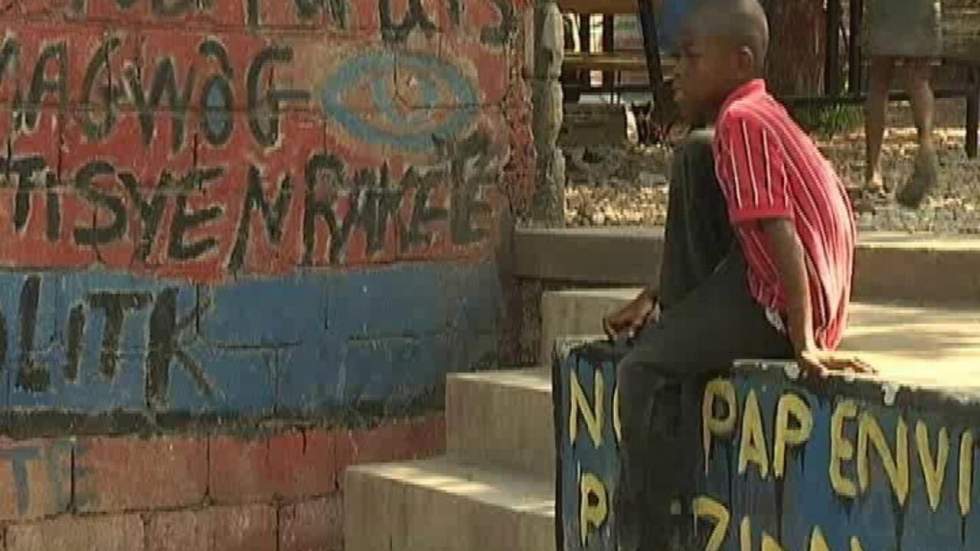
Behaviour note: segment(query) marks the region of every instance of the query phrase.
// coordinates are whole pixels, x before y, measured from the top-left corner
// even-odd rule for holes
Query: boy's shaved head
[[[757,0],[700,0],[688,22],[688,31],[732,41],[734,47],[748,47],[755,57],[756,69],[761,71],[764,65],[769,39],[769,30],[767,18],[764,10]]]
[[[689,121],[714,118],[728,96],[740,86],[763,75],[769,38],[769,30],[766,15],[758,0],[689,0],[695,3],[694,9],[687,19],[680,37],[680,54],[674,80],[675,98],[685,118]]]

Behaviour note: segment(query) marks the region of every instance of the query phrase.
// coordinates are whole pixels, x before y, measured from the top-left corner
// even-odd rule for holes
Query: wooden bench
[[[653,0],[559,0],[558,5],[563,13],[573,13],[581,18],[579,33],[583,52],[566,52],[563,75],[563,87],[569,100],[576,101],[580,93],[602,91],[622,91],[622,87],[613,82],[616,76],[623,73],[647,73],[650,83],[640,88],[658,95],[658,90],[662,90],[665,77],[673,72],[673,64],[660,58]],[[644,51],[614,51],[612,18],[617,15],[638,15],[644,38]],[[591,52],[589,46],[591,39],[590,17],[593,13],[605,16],[603,32],[603,52]],[[591,85],[589,74],[593,71],[603,71],[603,86],[599,89]]]
[[[563,67],[570,71],[591,71],[640,72],[647,72],[645,55],[641,52],[630,51],[617,53],[592,53],[584,54],[576,52],[572,53],[566,53]],[[664,72],[664,80],[669,81],[676,66],[676,58],[662,57],[661,66]]]

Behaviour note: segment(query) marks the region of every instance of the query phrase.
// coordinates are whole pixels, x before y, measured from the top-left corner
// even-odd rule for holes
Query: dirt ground
[[[587,148],[569,148],[565,150],[569,182],[566,191],[566,222],[569,226],[658,225],[663,223],[666,215],[667,177],[671,153],[669,148],[660,146],[646,147],[628,144],[618,147]],[[942,170],[940,184],[918,210],[903,209],[891,202],[857,214],[859,229],[917,232],[952,233],[980,233],[980,160],[967,159],[964,148],[965,134],[965,106],[962,100],[938,101],[937,134]],[[882,158],[887,186],[901,186],[910,176],[915,149],[915,132],[908,104],[893,104],[889,113],[889,124]],[[863,181],[865,142],[863,128],[859,128],[830,138],[815,136],[817,143],[845,180],[856,185]]]

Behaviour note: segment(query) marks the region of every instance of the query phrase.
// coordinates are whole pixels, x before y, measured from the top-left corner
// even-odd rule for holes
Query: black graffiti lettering
[[[82,351],[82,341],[85,329],[86,319],[83,305],[77,305],[71,309],[69,316],[68,325],[65,376],[66,380],[70,382],[77,382],[79,375]]]
[[[227,143],[231,136],[234,126],[234,121],[231,115],[234,105],[234,97],[231,83],[234,73],[226,50],[223,45],[213,39],[207,39],[200,45],[199,52],[206,57],[212,57],[218,61],[222,74],[211,76],[206,80],[202,90],[201,99],[201,110],[205,115],[202,119],[201,124],[202,130],[209,143],[216,146],[221,146]]]
[[[20,301],[20,349],[19,368],[16,379],[16,387],[33,392],[44,392],[50,387],[50,373],[46,367],[35,362],[32,354],[37,326],[41,281],[39,276],[29,276],[26,280],[21,292]]]
[[[15,66],[19,57],[20,47],[18,42],[12,37],[9,36],[4,39],[0,48],[0,84],[2,84],[8,70],[11,66]]]
[[[179,16],[184,14],[196,7],[196,0],[153,0],[152,5],[152,9],[154,14],[162,16]]]
[[[438,29],[425,12],[421,0],[408,0],[408,10],[401,22],[396,24],[392,20],[391,0],[379,0],[379,9],[382,37],[385,42],[399,43],[404,42],[416,27],[423,31],[427,36],[431,36]]]
[[[218,246],[217,238],[209,237],[188,243],[185,242],[185,233],[196,227],[201,226],[221,216],[225,210],[219,206],[212,206],[194,211],[188,209],[188,193],[195,188],[201,188],[207,183],[218,178],[223,174],[223,170],[219,168],[195,169],[179,184],[183,191],[177,196],[175,209],[170,229],[170,238],[168,250],[168,257],[173,260],[192,260],[198,258]]]
[[[41,53],[34,69],[27,101],[23,108],[23,124],[29,129],[36,129],[43,99],[47,94],[55,94],[58,98],[58,104],[61,111],[66,110],[68,103],[68,90],[67,86],[68,74],[68,54],[66,42],[58,42],[46,46]],[[49,77],[47,68],[50,62],[55,63],[55,73],[54,77]]]
[[[197,7],[197,0],[152,0],[151,6],[154,15],[168,17],[179,16],[191,11]],[[121,9],[129,9],[136,4],[138,0],[116,0],[117,6]]]
[[[442,174],[436,171],[432,171],[420,176],[414,168],[410,168],[403,177],[402,188],[415,190],[412,212],[405,238],[401,243],[401,249],[405,251],[412,247],[423,247],[432,245],[434,234],[424,229],[431,223],[444,221],[448,219],[449,213],[447,209],[429,204],[430,195],[439,184]]]
[[[98,77],[103,74],[108,75],[109,65],[109,57],[113,51],[119,47],[122,42],[114,36],[107,39],[90,61],[85,73],[82,86],[81,110],[78,115],[83,131],[90,140],[102,140],[110,134],[116,121],[116,115],[113,103],[113,88],[107,75],[101,86],[97,86],[99,82]],[[93,94],[97,94],[104,107],[101,120],[96,121],[93,117],[92,100]]]
[[[488,136],[481,133],[474,133],[460,142],[447,142],[441,145],[450,155],[451,200],[450,221],[451,236],[454,243],[458,245],[467,245],[484,240],[487,236],[488,230],[474,225],[474,220],[489,215],[491,211],[490,205],[479,198],[482,185],[490,181],[488,165],[489,158],[485,153],[490,145]]]
[[[292,198],[292,184],[288,175],[284,176],[279,187],[279,194],[271,205],[266,199],[263,191],[260,170],[252,165],[249,170],[248,181],[248,186],[237,231],[237,236],[229,262],[229,268],[232,272],[236,272],[244,265],[250,233],[252,211],[258,209],[265,224],[268,237],[271,242],[277,244],[281,241],[283,224]]]
[[[341,28],[346,28],[348,6],[346,0],[294,0],[299,18],[303,20],[308,20],[316,18],[322,11],[326,11],[333,21]]]
[[[148,146],[153,140],[157,114],[161,113],[159,109],[165,95],[166,96],[172,124],[172,150],[176,152],[183,146],[186,115],[195,82],[196,74],[193,64],[185,77],[183,90],[179,91],[176,70],[173,59],[164,57],[158,64],[152,80],[148,98],[144,90],[140,71],[133,67],[127,67],[127,75],[135,104],[139,113],[143,142]]]
[[[167,201],[166,190],[172,187],[172,176],[167,171],[161,175],[159,185],[148,202],[140,191],[140,184],[136,177],[129,173],[120,173],[119,178],[129,194],[132,201],[136,206],[141,219],[142,232],[134,256],[143,262],[147,259],[151,251],[162,220]]]
[[[162,409],[167,403],[171,366],[175,359],[181,364],[194,381],[201,393],[208,397],[213,396],[213,389],[200,365],[180,346],[179,341],[182,332],[193,326],[194,322],[202,312],[203,307],[200,303],[186,318],[177,322],[177,299],[178,289],[168,288],[158,294],[150,316],[149,335],[149,344],[146,359],[146,371],[145,396],[148,407],[153,410]]]
[[[252,28],[258,27],[261,23],[260,16],[259,0],[246,0],[246,15],[247,25]]]
[[[382,165],[380,174],[377,178],[374,171],[367,170],[361,171],[355,177],[355,189],[360,191],[360,199],[355,222],[366,231],[366,246],[368,254],[373,254],[383,249],[389,223],[395,223],[397,235],[403,235],[399,213],[400,207],[402,203],[403,193],[402,189],[393,189],[390,183],[389,171],[387,163]]]
[[[0,46],[0,85],[2,85],[8,73],[15,71],[18,64],[20,50],[20,46],[16,39],[8,35],[3,39],[2,46]],[[22,106],[21,92],[19,88],[15,88],[15,95],[13,99],[13,124],[16,129],[22,127],[22,115],[18,113]]]
[[[233,118],[230,114],[233,107],[233,93],[231,85],[228,79],[218,74],[209,78],[205,83],[202,95],[202,112],[206,115],[202,117],[201,126],[205,137],[211,145],[222,146],[228,142],[232,134],[234,126]],[[216,98],[220,103],[214,106],[212,98]]]
[[[262,98],[260,87],[264,70],[274,63],[290,63],[293,58],[293,50],[289,47],[279,47],[273,46],[262,50],[253,60],[248,70],[247,79],[247,102],[249,125],[254,137],[259,144],[268,147],[274,146],[279,141],[280,114],[282,102],[309,102],[310,93],[302,90],[277,89],[271,86]]]
[[[341,234],[345,231],[346,221],[343,225],[338,223],[334,207],[339,188],[344,185],[346,167],[336,155],[323,153],[314,155],[307,164],[305,173],[306,177],[306,190],[303,223],[304,254],[303,265],[312,265],[316,247],[316,226],[318,218],[322,218],[329,228],[329,261],[333,263],[338,262],[346,237]],[[351,231],[348,225],[346,232]]]
[[[297,12],[300,18],[306,20],[312,19],[319,15],[322,7],[322,0],[295,0]]]
[[[153,298],[149,293],[119,293],[100,292],[88,294],[88,302],[91,309],[102,309],[105,313],[105,323],[100,361],[100,370],[107,379],[112,380],[118,372],[118,366],[121,336],[127,312],[133,310],[138,310],[146,307]]]
[[[481,40],[484,44],[493,45],[505,45],[514,35],[517,28],[517,19],[514,7],[511,0],[493,0],[493,3],[496,7],[500,15],[500,23],[496,26],[486,26],[481,31]]]
[[[58,189],[62,186],[61,182],[53,172],[49,171],[45,175],[46,186],[47,228],[46,235],[49,241],[54,242],[59,240],[61,236],[61,226],[62,222],[61,211],[61,199],[58,193]]]
[[[204,40],[199,47],[199,52],[202,56],[214,58],[219,64],[222,73],[227,77],[232,78],[234,73],[226,48],[217,40],[209,38]]]
[[[112,221],[100,226],[93,221],[92,227],[79,226],[74,229],[74,238],[76,243],[80,245],[96,246],[114,241],[121,238],[124,234],[127,222],[127,212],[122,198],[103,192],[92,185],[94,178],[103,175],[115,175],[115,170],[112,165],[104,161],[97,160],[88,163],[76,174],[75,185],[83,197],[94,205],[105,209],[112,215]]]
[[[457,27],[461,25],[462,14],[463,10],[463,0],[449,0],[449,9],[452,22]]]
[[[24,230],[29,220],[32,203],[33,190],[37,187],[38,181],[46,169],[46,162],[42,156],[31,156],[13,159],[8,162],[8,170],[17,175],[17,189],[14,201],[14,215],[13,220],[15,231],[20,232]]]

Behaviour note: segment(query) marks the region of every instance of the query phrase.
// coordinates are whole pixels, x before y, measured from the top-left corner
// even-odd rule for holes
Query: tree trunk
[[[768,0],[763,2],[769,17],[771,38],[767,66],[767,77],[770,89],[779,95],[820,95],[823,91],[823,73],[825,54],[826,19],[823,0]]]

